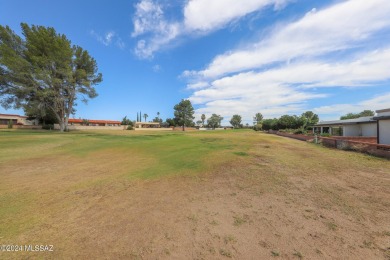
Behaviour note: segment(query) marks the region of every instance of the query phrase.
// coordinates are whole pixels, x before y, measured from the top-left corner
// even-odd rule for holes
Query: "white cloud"
[[[326,106],[317,107],[313,109],[314,112],[321,114],[325,116],[326,120],[337,120],[339,117],[348,113],[358,113],[364,110],[378,110],[383,109],[390,108],[390,92],[375,96],[369,99],[359,102],[355,104],[334,104]]]
[[[138,40],[137,44],[134,51],[137,56],[144,59],[153,58],[154,51],[156,51],[178,36],[180,32],[180,24],[175,22],[171,23],[166,20],[164,16],[163,8],[160,4],[156,3],[151,0],[143,0],[136,5],[136,12],[133,18],[134,30],[131,37],[138,37],[145,34],[147,38]]]
[[[190,0],[184,8],[184,24],[187,31],[211,31],[224,26],[230,22],[241,17],[270,5],[275,5],[275,8],[279,8],[284,5],[287,1],[263,0],[239,0],[241,1],[233,0]]]
[[[283,61],[287,62],[292,59],[307,57],[315,57],[332,52],[357,47],[361,45],[373,34],[385,28],[388,28],[390,24],[390,1],[384,0],[349,0],[320,11],[310,12],[301,19],[297,21],[275,29],[273,33],[268,37],[250,45],[245,49],[241,49],[217,56],[209,65],[205,70],[199,72],[199,74],[208,77],[218,77],[225,74],[248,70],[255,68],[260,68],[265,65]]]
[[[162,23],[162,25],[159,32],[157,33],[151,38],[147,40],[142,39],[137,42],[137,45],[135,49],[135,53],[139,58],[148,59],[153,58],[153,54],[163,46],[170,42],[173,39],[179,34],[179,25],[177,24],[172,24]]]
[[[136,11],[134,19],[133,17],[134,30],[131,37],[135,37],[151,31],[156,31],[161,26],[160,24],[163,19],[163,12],[161,7],[159,4],[155,3],[151,0],[143,0],[136,4]]]
[[[279,116],[283,114],[298,114],[310,108],[307,104],[313,100],[329,97],[318,91],[322,88],[335,88],[346,87],[351,88],[377,86],[377,83],[390,82],[390,45],[380,37],[390,31],[390,2],[385,0],[352,0],[339,3],[322,10],[313,9],[299,20],[274,29],[268,36],[244,48],[231,51],[215,57],[204,71],[185,70],[181,77],[187,77],[191,83],[186,88],[193,91],[189,98],[198,106],[197,113],[219,113],[229,118],[234,114],[239,113],[248,121],[259,111],[267,117]],[[363,101],[356,105],[345,104],[317,107],[316,112],[322,114],[329,112],[342,114],[367,109],[373,109],[390,107],[389,96],[385,94],[385,98],[368,96],[369,101]]]
[[[115,43],[118,48],[123,49],[125,48],[125,44],[122,39],[118,36],[117,36],[116,32],[112,31],[110,31],[104,34],[104,37],[93,30],[91,30],[90,33],[96,40],[106,46],[108,46],[112,44],[114,40],[115,39],[116,39]]]
[[[134,51],[137,56],[144,59],[153,58],[153,54],[160,49],[169,45],[172,41],[180,36],[191,35],[197,32],[205,34],[218,29],[248,14],[273,5],[276,10],[282,8],[289,0],[243,0],[239,1],[233,0],[215,0],[211,1],[205,0],[191,0],[186,3],[183,9],[183,21],[169,21],[165,16],[164,7],[161,3],[151,0],[142,0],[135,5],[136,11],[133,20],[134,30],[131,37],[140,38]]]
[[[161,70],[161,66],[157,64],[153,66],[152,69],[154,72],[160,72]]]
[[[303,91],[297,90],[288,85],[281,84],[280,82],[268,79],[261,74],[253,72],[247,72],[224,78],[217,80],[211,83],[211,87],[195,91],[191,96],[190,99],[194,104],[203,106],[196,111],[199,113],[217,113],[227,117],[237,113],[241,114],[244,119],[250,119],[255,113],[260,111],[267,117],[273,116],[277,113],[290,113],[302,109],[304,102],[311,99],[325,97],[325,95],[307,91]]]
[[[355,59],[338,63],[305,62],[285,65],[281,67],[259,72],[252,71],[239,73],[212,81],[209,87],[198,89],[193,87],[194,93],[189,97],[193,103],[202,107],[196,113],[218,113],[228,116],[239,113],[248,120],[257,112],[261,111],[265,117],[273,117],[278,114],[300,113],[307,108],[306,103],[313,99],[324,98],[328,95],[320,94],[311,88],[328,87],[351,87],[368,86],[374,83],[390,80],[390,46],[386,49],[361,54]],[[371,108],[390,107],[390,100],[386,96],[374,99],[376,106],[372,101],[363,102],[359,105],[337,105],[341,111],[355,111],[364,107],[362,110]],[[316,109],[317,113],[326,114],[330,107],[323,107],[324,111]],[[199,85],[207,85],[206,81],[199,81]],[[360,107],[358,109],[350,110],[355,107]]]
[[[187,85],[187,89],[200,89],[205,88],[209,86],[209,83],[204,81],[200,81],[202,82],[192,83],[194,84],[189,84]]]
[[[123,50],[124,48],[125,50],[126,45],[123,40],[119,37],[118,37],[116,41],[116,46]]]
[[[110,43],[111,44],[112,39],[115,35],[115,32],[112,31],[107,33],[106,34],[103,40],[103,42],[107,47]]]

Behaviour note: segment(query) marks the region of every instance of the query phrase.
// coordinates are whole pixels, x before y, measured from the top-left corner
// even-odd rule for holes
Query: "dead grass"
[[[62,259],[66,258],[95,259],[221,259],[225,258],[244,259],[267,259],[271,258],[292,259],[387,259],[389,255],[390,213],[390,161],[350,152],[329,149],[286,138],[247,131],[172,133],[142,133],[131,131],[58,134],[20,132],[0,132],[0,156],[0,244],[54,244],[54,252],[0,252],[0,259],[29,258]]]

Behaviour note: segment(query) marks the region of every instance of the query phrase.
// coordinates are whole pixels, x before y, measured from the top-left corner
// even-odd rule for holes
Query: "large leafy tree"
[[[160,118],[159,117],[155,117],[156,118],[152,119],[152,122],[156,122],[162,124],[163,122],[164,121]]]
[[[125,116],[122,120],[121,125],[128,125],[133,126],[133,121],[131,121],[131,120],[126,117],[128,116]]]
[[[318,123],[319,119],[318,115],[314,113],[311,111],[305,111],[301,116],[300,121],[300,125],[305,129],[307,129]]]
[[[241,120],[242,122],[242,119],[240,115],[236,114],[237,115],[233,115],[230,121],[229,121],[231,125],[235,128],[239,128],[242,127]]]
[[[276,118],[272,119],[264,119],[262,123],[262,129],[265,130],[278,130],[278,119]]]
[[[221,126],[221,121],[223,120],[223,116],[222,118],[221,116],[216,114],[212,114],[212,115],[208,120],[207,118],[207,122],[208,126],[214,129]]]
[[[174,119],[177,123],[183,127],[183,131],[185,130],[185,126],[193,126],[194,124],[193,120],[194,118],[193,113],[194,115],[194,109],[190,101],[191,100],[186,100],[182,99],[180,103],[176,104],[174,107],[174,114],[175,118]]]
[[[166,124],[169,126],[176,126],[176,124],[177,124],[175,120],[170,118],[167,118],[166,120]]]
[[[254,117],[253,116],[254,124],[261,124],[263,119],[263,115],[259,112],[260,113],[256,113]]]
[[[102,74],[98,72],[97,64],[87,51],[78,46],[72,45],[65,35],[56,33],[55,28],[39,26],[30,26],[22,22],[21,27],[24,38],[17,35],[8,27],[0,26],[0,101],[2,106],[6,108],[12,107],[17,108],[22,108],[26,111],[36,111],[44,113],[52,112],[59,123],[61,132],[66,130],[70,114],[74,113],[74,108],[79,97],[85,104],[88,98],[94,98],[98,94],[93,86],[102,82]]]
[[[299,127],[299,119],[297,116],[283,115],[278,120],[278,128],[281,129],[295,129]]]

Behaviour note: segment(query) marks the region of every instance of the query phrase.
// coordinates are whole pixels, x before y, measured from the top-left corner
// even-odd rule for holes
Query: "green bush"
[[[126,130],[134,130],[134,128],[130,125],[129,125]]]
[[[9,129],[13,128],[13,121],[10,119],[8,123],[8,127]]]
[[[256,124],[253,128],[253,130],[257,131],[261,131],[262,129],[262,124]]]
[[[293,131],[295,132],[292,133],[297,134],[305,134],[308,132],[302,127],[299,128]]]
[[[327,133],[322,133],[321,136],[324,137],[331,137],[331,134]]]
[[[54,125],[52,124],[44,124],[46,125],[42,125],[42,129],[47,130],[53,130],[54,129]]]

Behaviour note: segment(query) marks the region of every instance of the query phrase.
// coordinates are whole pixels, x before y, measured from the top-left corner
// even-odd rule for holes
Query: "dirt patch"
[[[301,180],[293,175],[275,182],[275,173],[262,170],[240,170],[231,166],[225,166],[223,171],[199,177],[190,178],[180,177],[150,181],[130,181],[114,182],[109,185],[98,188],[87,188],[55,196],[55,200],[71,199],[74,203],[62,211],[46,212],[50,217],[44,225],[37,226],[17,239],[19,243],[47,243],[55,245],[55,251],[51,253],[21,253],[26,256],[42,256],[54,259],[65,258],[154,259],[220,259],[224,258],[245,259],[264,259],[278,256],[288,259],[302,258],[313,259],[319,258],[338,259],[386,259],[389,255],[390,228],[389,223],[389,189],[385,185],[378,187],[375,180],[389,183],[388,175],[365,172],[354,174],[348,172],[335,176],[326,176],[322,179],[315,176]],[[45,202],[38,203],[40,207],[45,208]],[[1,253],[6,257],[12,254]],[[348,176],[348,181],[342,180]]]

